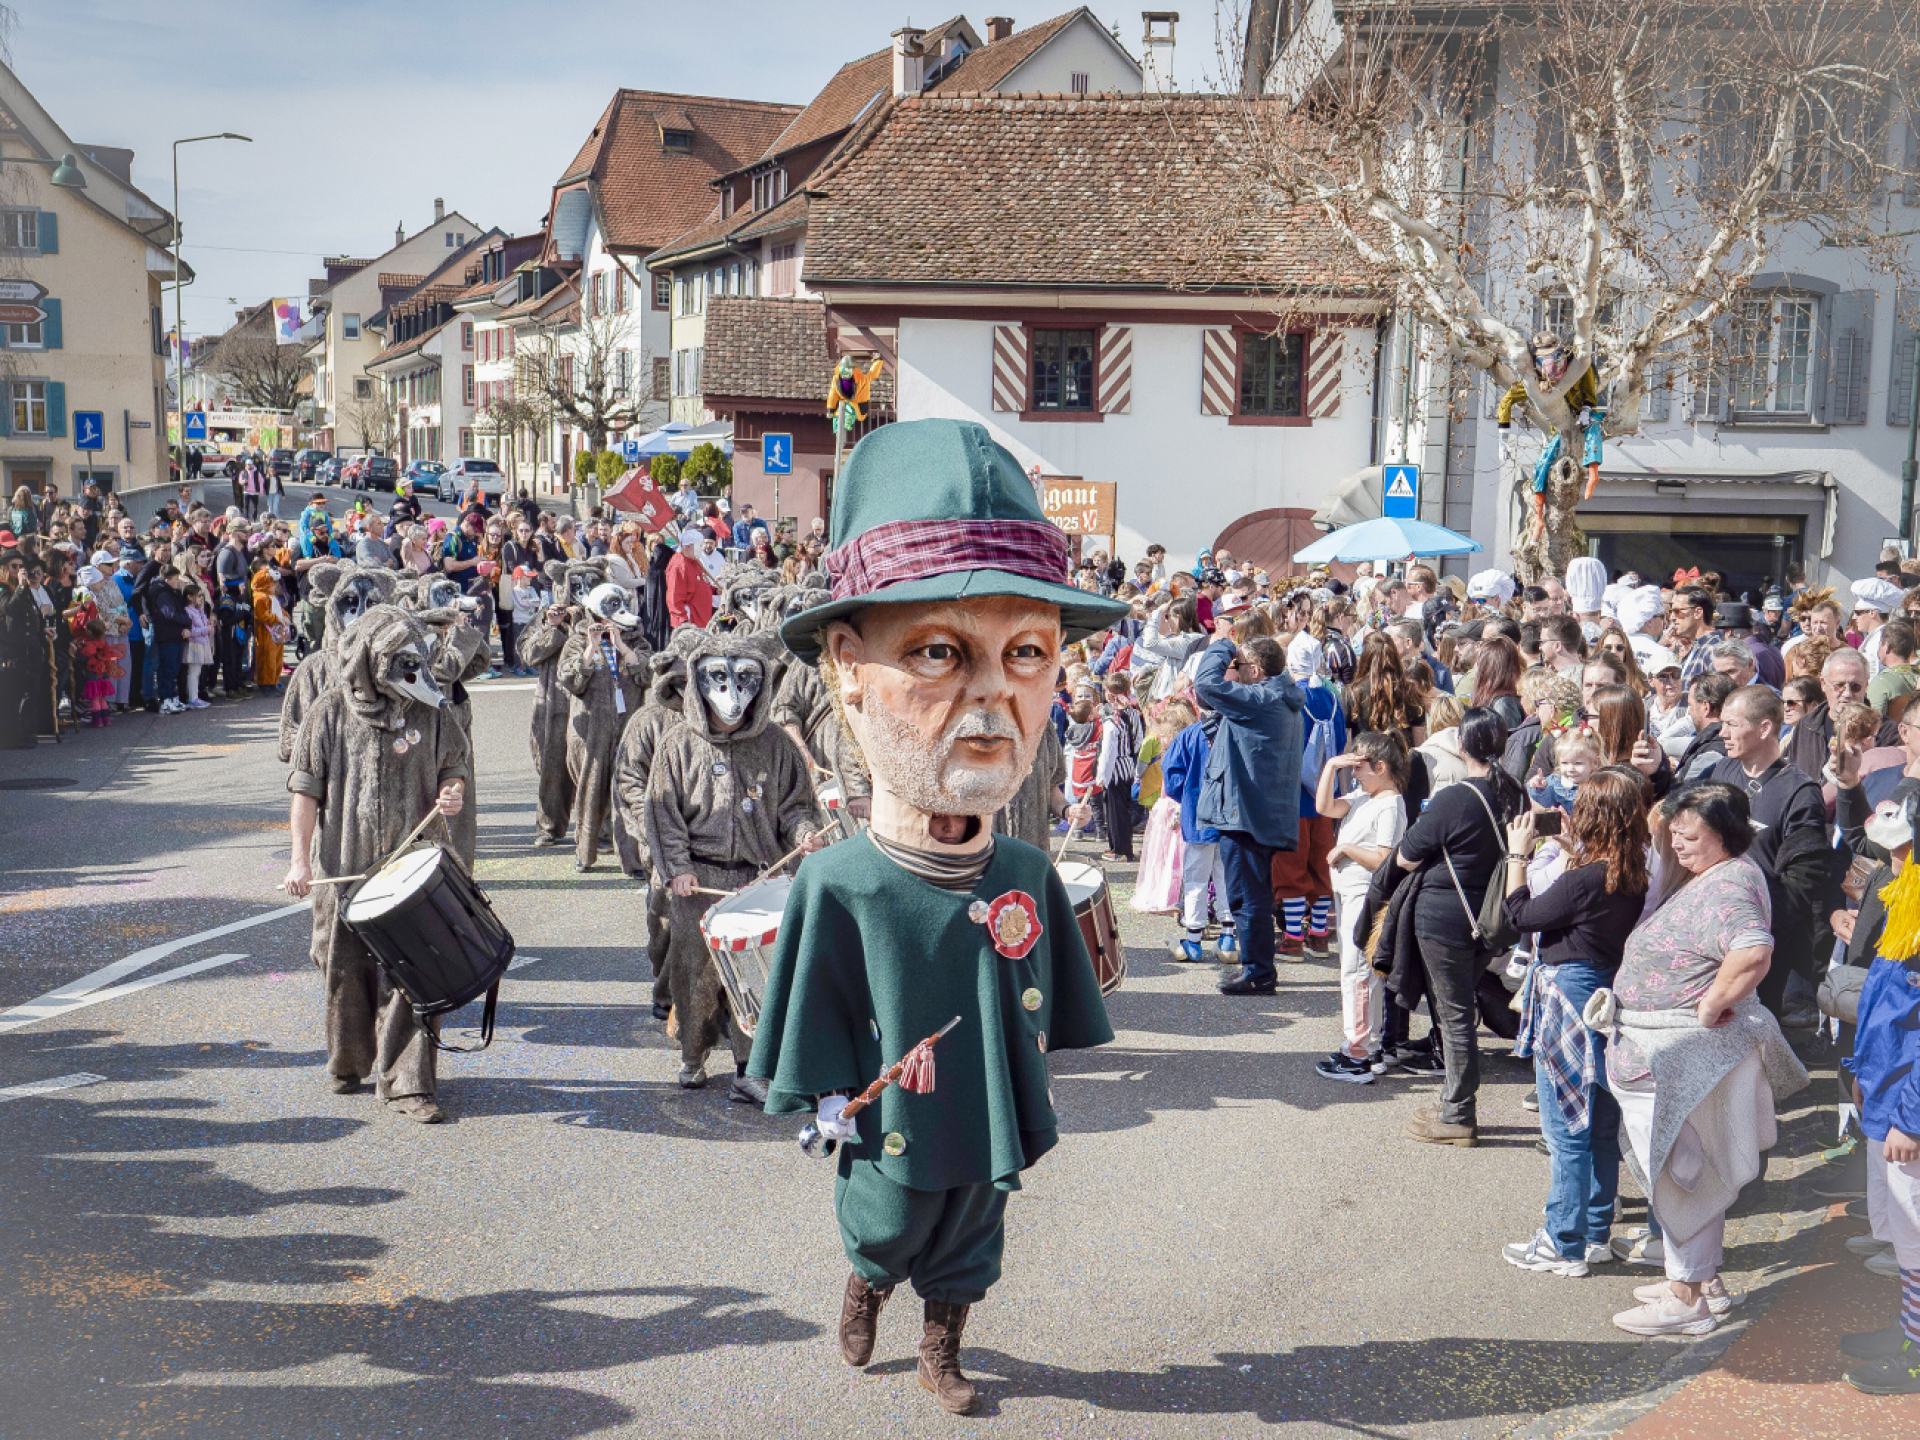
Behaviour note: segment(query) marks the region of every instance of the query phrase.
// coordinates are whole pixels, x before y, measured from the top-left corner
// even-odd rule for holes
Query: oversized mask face
[[[417,646],[410,646],[392,657],[388,662],[384,686],[392,692],[435,708],[444,706],[446,697],[432,677],[429,657]]]
[[[1893,796],[1880,802],[1864,827],[1867,839],[1891,852],[1912,843],[1914,838],[1913,817],[1909,805],[1920,796],[1901,797]]]
[[[476,599],[462,595],[458,583],[442,575],[428,581],[427,594],[428,608],[435,609],[452,607],[471,611],[479,607]]]
[[[1566,350],[1559,348],[1553,348],[1538,352],[1535,357],[1536,367],[1542,379],[1549,385],[1556,385],[1564,375],[1569,365],[1570,357]]]
[[[332,608],[334,616],[339,620],[343,632],[351,627],[370,609],[381,602],[378,583],[366,576],[354,576],[345,581],[336,592],[336,598]]]
[[[592,575],[575,573],[567,576],[565,584],[565,595],[561,603],[576,606],[584,606],[586,597],[596,585]]]
[[[712,656],[702,660],[697,667],[696,675],[699,691],[711,716],[723,731],[735,730],[744,720],[750,706],[764,683],[764,667],[757,658]]]
[[[603,622],[630,629],[638,624],[638,617],[628,609],[627,591],[620,585],[613,583],[604,583],[593,588],[585,597],[584,608],[589,615]]]

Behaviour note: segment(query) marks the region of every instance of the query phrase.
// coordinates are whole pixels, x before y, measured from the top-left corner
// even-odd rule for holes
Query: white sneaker
[[[1611,1264],[1617,1259],[1609,1242],[1588,1242],[1585,1257],[1589,1266],[1600,1264]]]
[[[1864,1258],[1871,1257],[1891,1248],[1892,1242],[1881,1240],[1869,1234],[1850,1237],[1845,1241],[1846,1248],[1854,1255]]]
[[[1528,1241],[1504,1246],[1501,1255],[1509,1263],[1526,1270],[1557,1275],[1569,1278],[1581,1278],[1589,1274],[1586,1259],[1569,1259],[1560,1255],[1543,1228],[1536,1232]]]
[[[1664,1246],[1661,1238],[1652,1236],[1646,1227],[1633,1227],[1624,1234],[1611,1239],[1611,1247],[1615,1256],[1626,1263],[1644,1265],[1652,1267],[1664,1267]]]
[[[1703,1285],[1702,1294],[1711,1313],[1717,1317],[1723,1317],[1733,1308],[1744,1303],[1745,1293],[1729,1291],[1721,1277],[1717,1275]],[[1667,1281],[1636,1287],[1632,1293],[1634,1298],[1644,1304],[1654,1303],[1672,1294]]]
[[[170,699],[162,703],[159,714],[174,715],[185,713],[186,706],[176,699]]]
[[[1646,1336],[1677,1335],[1704,1335],[1715,1329],[1718,1322],[1704,1297],[1689,1306],[1681,1301],[1665,1286],[1660,1286],[1660,1298],[1649,1301],[1635,1309],[1615,1314],[1612,1322],[1625,1332]]]
[[[188,708],[194,709],[211,708],[211,702],[196,698],[188,703]]]
[[[1865,1268],[1873,1274],[1889,1278],[1900,1278],[1902,1269],[1892,1249],[1889,1248],[1866,1259]]]

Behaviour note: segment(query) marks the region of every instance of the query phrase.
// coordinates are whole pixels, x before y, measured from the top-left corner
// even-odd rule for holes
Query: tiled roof
[[[793,122],[765,152],[768,157],[789,152],[846,129],[875,98],[889,93],[892,83],[892,53],[891,46],[843,65]]]
[[[617,93],[555,188],[592,178],[597,186],[609,243],[623,249],[652,250],[704,220],[714,207],[709,181],[753,161],[800,114],[798,106],[739,100],[664,94],[622,89]],[[662,128],[691,128],[694,137],[691,153],[666,151],[660,141]]]
[[[422,284],[426,277],[421,274],[411,274],[380,272],[377,277],[378,286],[383,289],[411,289]]]
[[[1006,39],[972,51],[927,93],[950,94],[960,91],[994,91],[1016,69],[1084,11],[1076,10],[1014,33]]]
[[[388,346],[365,363],[367,369],[408,355],[418,351],[452,321],[448,321],[411,338]]]
[[[820,401],[822,406],[832,369],[822,301],[796,298],[730,297],[712,297],[707,301],[702,388],[708,396],[750,399]],[[889,407],[893,401],[893,380],[889,369],[877,379],[873,389],[874,403]]]
[[[810,286],[865,282],[946,285],[1039,285],[1363,293],[1357,265],[1316,214],[1279,212],[1261,200],[1246,179],[1250,123],[1270,130],[1285,123],[1279,102],[1203,96],[1113,94],[1088,96],[922,96],[893,101],[813,183],[805,277]]]
[[[748,217],[738,213],[721,219],[716,209],[704,221],[660,247],[648,256],[647,262],[650,266],[656,263],[695,254],[710,246],[724,243],[731,234]]]
[[[768,210],[734,217],[739,224],[732,236],[737,240],[744,241],[769,233],[805,224],[808,216],[808,198],[805,191],[792,194]]]

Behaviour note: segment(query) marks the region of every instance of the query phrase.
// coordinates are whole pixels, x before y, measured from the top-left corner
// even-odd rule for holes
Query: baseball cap
[[[1642,654],[1636,647],[1636,661],[1645,675],[1656,676],[1668,669],[1681,669],[1682,661],[1667,647],[1651,643]]]

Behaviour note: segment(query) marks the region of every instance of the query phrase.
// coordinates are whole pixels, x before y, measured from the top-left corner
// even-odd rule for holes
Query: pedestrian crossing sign
[[[1383,483],[1383,518],[1417,519],[1418,492],[1420,471],[1418,465],[1406,464],[1384,466]]]

